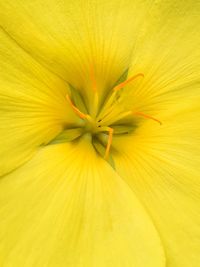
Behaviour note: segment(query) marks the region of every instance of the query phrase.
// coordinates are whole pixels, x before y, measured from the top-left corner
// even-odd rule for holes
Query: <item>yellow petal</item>
[[[188,97],[195,97],[200,94],[199,86],[200,68],[200,15],[200,6],[199,1],[182,1],[155,1],[152,5],[145,17],[143,28],[143,33],[137,40],[133,56],[132,64],[129,73],[130,76],[141,71],[145,75],[139,85],[134,82],[125,89],[131,93],[127,97],[127,101],[135,110],[149,112],[153,114],[159,114],[160,111],[167,110],[172,103],[178,105],[185,104]]]
[[[26,50],[35,58],[49,69],[56,73],[64,79],[68,81],[74,86],[80,89],[91,87],[91,71],[93,71],[98,83],[99,90],[110,88],[128,67],[130,62],[131,54],[135,44],[135,40],[141,24],[144,6],[143,1],[121,0],[106,1],[102,2],[97,0],[91,1],[80,0],[70,1],[47,0],[43,1],[38,0],[34,1],[14,1],[8,0],[0,3],[0,22],[5,30]]]
[[[175,267],[179,266],[184,267],[196,267],[200,266],[200,256],[199,252],[200,244],[200,181],[199,177],[200,169],[200,141],[199,137],[200,129],[200,111],[199,105],[183,111],[175,113],[170,117],[166,117],[162,126],[158,125],[151,121],[145,122],[137,129],[133,135],[127,138],[121,138],[115,139],[115,144],[121,151],[114,158],[116,170],[130,186],[134,192],[142,202],[150,213],[165,245],[167,261],[169,267]]]
[[[67,85],[57,77],[43,68],[36,62],[3,31],[0,28],[0,148],[0,176],[14,169],[28,159],[39,146],[49,141],[58,134],[67,123],[71,123],[77,120],[65,97],[67,90]]]
[[[200,111],[199,107],[200,97],[199,83],[200,71],[200,56],[199,15],[199,7],[197,2],[179,1],[158,1],[150,10],[145,33],[137,44],[130,73],[144,72],[144,78],[139,84],[131,85],[127,88],[129,93],[126,97],[127,103],[136,111],[142,111],[148,115],[152,115],[163,122],[161,126],[145,119],[140,122],[132,136],[126,138],[120,137],[113,139],[114,145],[120,152],[114,158],[116,171],[127,181],[133,191],[144,204],[154,221],[166,249],[167,266],[172,267],[182,266],[180,267],[200,266],[200,256],[199,252],[200,244],[200,181],[199,177],[200,169],[200,141],[199,137],[200,129]]]
[[[7,175],[1,180],[0,187],[1,204],[0,215],[1,219],[0,226],[1,230],[0,243],[0,265],[7,267],[15,266],[26,267],[34,266],[41,267],[46,266],[73,267],[77,266],[84,267],[119,267],[124,266],[145,267],[161,267],[165,265],[163,250],[158,234],[145,210],[129,188],[123,181],[103,159],[97,155],[87,139],[83,139],[77,143],[57,145],[52,145],[40,150],[36,156],[28,163],[11,174]]]

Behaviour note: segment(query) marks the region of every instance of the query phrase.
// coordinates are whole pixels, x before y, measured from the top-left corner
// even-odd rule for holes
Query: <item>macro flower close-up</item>
[[[44,0],[0,0],[0,267],[200,267],[200,2],[191,0],[176,1],[172,0]]]

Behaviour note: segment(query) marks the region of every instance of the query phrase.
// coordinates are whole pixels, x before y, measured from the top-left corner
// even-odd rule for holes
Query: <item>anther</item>
[[[112,89],[115,91],[117,91],[121,89],[129,83],[138,78],[139,77],[144,77],[144,74],[143,73],[139,73],[131,77],[125,81],[117,85]]]

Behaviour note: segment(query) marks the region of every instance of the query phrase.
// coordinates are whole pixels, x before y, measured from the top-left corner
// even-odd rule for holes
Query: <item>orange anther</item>
[[[159,120],[149,115],[145,114],[141,112],[136,112],[133,114],[140,116],[145,117],[143,118],[151,119],[157,122],[161,125],[162,125],[162,122]]]
[[[112,89],[115,91],[117,91],[121,89],[129,83],[139,77],[144,77],[144,74],[143,73],[139,73],[131,77],[125,81],[119,84]]]

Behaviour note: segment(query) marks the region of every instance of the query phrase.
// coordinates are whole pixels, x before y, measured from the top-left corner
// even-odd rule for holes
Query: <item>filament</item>
[[[131,77],[125,81],[119,84],[112,89],[115,91],[117,91],[121,89],[129,83],[134,80],[138,78],[139,77],[144,77],[144,74],[143,73],[139,73]]]
[[[81,112],[73,103],[69,95],[67,93],[66,98],[68,101],[74,112],[82,119],[86,119],[87,117],[87,115]]]
[[[157,122],[161,125],[162,125],[162,122],[159,120],[149,115],[145,114],[141,112],[136,112],[133,114],[144,117],[145,118],[153,120]]]

